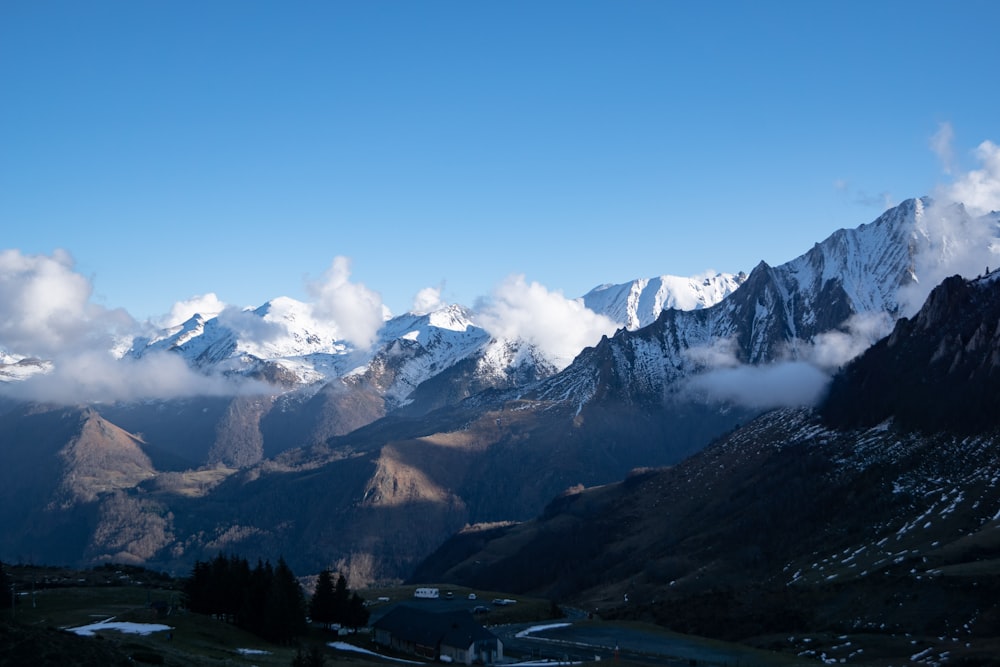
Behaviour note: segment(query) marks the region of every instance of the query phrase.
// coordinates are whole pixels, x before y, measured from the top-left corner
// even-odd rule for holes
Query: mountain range
[[[835,375],[829,395],[815,408],[783,408],[767,412],[674,466],[636,471],[622,481],[599,487],[569,490],[553,500],[537,518],[517,524],[469,527],[443,545],[415,571],[414,580],[438,581],[566,599],[606,617],[651,620],[678,631],[735,640],[830,663],[899,664],[996,664],[1000,635],[1000,271],[977,279],[947,278],[913,317],[900,319],[890,333]]]
[[[762,262],[748,274],[716,274],[686,280],[667,276],[595,288],[579,302],[619,326],[568,362],[533,340],[492,335],[478,312],[458,305],[388,319],[368,350],[343,340],[306,304],[280,297],[249,311],[198,314],[173,327],[115,343],[122,364],[170,354],[206,376],[241,380],[237,395],[192,396],[167,400],[61,405],[7,398],[0,402],[0,526],[0,556],[6,560],[76,564],[113,560],[184,572],[194,560],[226,549],[252,558],[283,554],[296,571],[311,572],[330,566],[347,573],[352,586],[404,578],[449,537],[469,525],[502,525],[533,519],[564,491],[619,482],[635,469],[676,465],[770,408],[816,402],[834,371],[916,311],[925,293],[973,250],[988,258],[998,236],[998,215],[971,216],[959,205],[908,200],[867,225],[838,231],[796,259],[773,268]],[[35,359],[7,350],[0,362],[0,377],[16,390],[17,382],[50,372],[57,360]]]

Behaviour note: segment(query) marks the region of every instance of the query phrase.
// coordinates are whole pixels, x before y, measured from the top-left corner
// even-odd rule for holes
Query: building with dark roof
[[[374,642],[398,651],[417,655],[434,660],[442,659],[468,665],[475,663],[491,664],[503,659],[503,645],[499,638],[475,621],[469,611],[455,611],[435,613],[400,604],[387,613],[372,625],[372,637]]]

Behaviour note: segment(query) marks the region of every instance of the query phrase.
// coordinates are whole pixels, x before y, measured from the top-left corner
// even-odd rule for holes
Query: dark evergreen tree
[[[333,605],[334,611],[334,618],[333,622],[343,625],[347,625],[347,618],[349,610],[349,593],[345,577],[341,574],[337,579],[334,591],[334,601]]]
[[[364,603],[364,599],[355,592],[350,599],[344,625],[356,630],[367,625],[370,614]]]
[[[195,561],[191,576],[185,581],[183,588],[184,602],[188,609],[196,613],[211,614],[211,608],[208,598],[211,576],[211,565],[207,562]]]
[[[324,569],[320,574],[317,581],[316,589],[310,601],[309,610],[310,616],[313,621],[323,623],[327,630],[337,619],[337,613],[334,581],[330,570]]]
[[[294,637],[303,635],[307,632],[305,599],[300,586],[284,559],[280,558],[275,568],[267,600],[267,616],[268,624],[266,637],[277,643],[289,644]]]
[[[249,631],[259,636],[265,636],[267,623],[267,612],[266,608],[269,590],[274,576],[272,567],[269,562],[262,562],[259,558],[257,564],[250,574],[249,582],[243,600],[243,605],[239,617],[239,624]]]
[[[223,617],[226,606],[226,602],[229,566],[229,559],[221,553],[211,561],[207,596],[210,614]]]
[[[185,582],[184,593],[188,608],[195,612],[220,616],[259,636],[277,643],[290,643],[293,638],[306,633],[306,608],[305,599],[297,580],[282,558],[274,569],[269,562],[259,562],[253,571],[244,558],[220,555],[209,562],[196,561],[190,578]]]

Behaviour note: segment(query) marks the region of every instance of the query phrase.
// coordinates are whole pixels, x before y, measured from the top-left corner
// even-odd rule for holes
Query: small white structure
[[[435,599],[439,598],[440,593],[438,588],[424,587],[419,587],[414,592],[414,598]]]

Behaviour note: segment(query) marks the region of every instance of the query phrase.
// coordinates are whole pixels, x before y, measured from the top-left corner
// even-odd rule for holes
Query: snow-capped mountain
[[[641,471],[618,483],[562,492],[533,521],[463,530],[423,562],[413,579],[488,589],[501,585],[524,595],[557,595],[580,606],[627,618],[657,618],[677,631],[729,639],[764,636],[768,648],[786,651],[808,662],[863,664],[995,664],[998,610],[996,590],[1000,515],[1000,271],[973,280],[950,277],[932,291],[922,308],[837,374],[832,392],[817,410],[799,408],[770,411],[673,467]]]
[[[198,314],[179,325],[147,337],[135,338],[127,354],[135,358],[162,351],[179,354],[193,367],[207,373],[237,374],[262,379],[290,388],[342,379],[349,384],[365,381],[393,405],[404,405],[418,385],[467,359],[472,361],[476,388],[520,386],[552,375],[558,370],[542,351],[527,341],[494,337],[476,323],[476,313],[454,304],[426,314],[410,313],[386,320],[373,347],[364,351],[342,340],[335,325],[315,317],[309,304],[281,296],[255,309],[230,310],[208,317]],[[746,279],[746,275],[716,274],[712,276],[685,278],[667,276],[599,287],[582,298],[587,306],[630,329],[652,320],[665,308],[701,308],[717,303]]]
[[[684,277],[665,275],[653,278],[644,278],[621,284],[607,284],[596,287],[582,297],[585,306],[596,313],[607,315],[630,331],[651,324],[665,309],[694,310],[710,307],[721,301],[738,288],[746,279],[746,274],[741,272],[737,274],[722,273],[708,274],[702,276]]]
[[[148,338],[134,339],[129,355],[136,357],[166,351],[179,354],[192,366],[206,372],[227,372],[257,376],[263,367],[270,365],[283,371],[282,376],[296,384],[311,384],[346,372],[362,361],[347,344],[338,340],[336,326],[313,317],[310,305],[285,297],[278,297],[253,310],[228,310],[209,318],[196,314],[182,324]]]
[[[750,368],[801,360],[830,369],[848,356],[829,356],[827,348],[850,349],[861,317],[883,318],[886,329],[905,314],[944,269],[955,273],[972,256],[978,265],[996,264],[997,216],[971,217],[959,207],[938,208],[926,200],[911,200],[856,229],[838,231],[795,260],[773,267],[762,262],[722,301],[692,310],[664,309],[650,325],[607,336],[561,372],[529,341],[493,337],[472,312],[459,306],[387,319],[370,351],[348,345],[305,304],[280,298],[255,309],[194,318],[168,331],[132,341],[131,355],[175,354],[206,374],[247,375],[286,389],[280,396],[194,396],[169,401],[91,405],[104,421],[130,434],[154,466],[154,478],[127,489],[95,492],[97,500],[77,503],[66,512],[101,512],[110,527],[119,516],[144,516],[150,521],[130,524],[129,541],[107,541],[108,553],[171,568],[219,547],[243,550],[254,557],[295,544],[297,566],[308,570],[341,558],[363,578],[396,578],[467,522],[525,520],[537,514],[553,496],[572,486],[613,483],[638,467],[675,464],[765,409],[706,401],[686,389],[715,369]],[[26,540],[38,516],[52,527],[57,518],[42,514],[56,489],[28,493],[36,471],[66,465],[56,458],[79,435],[79,408],[57,409],[12,401],[0,411],[0,432],[10,440],[10,460],[25,458],[8,478],[23,485],[0,495],[8,520]],[[88,558],[92,536],[80,534],[78,551],[50,539],[47,554],[65,563]],[[605,308],[628,315],[629,299],[643,290],[605,288]],[[942,348],[950,359],[957,358],[969,339]],[[9,366],[23,361],[12,355],[2,360]],[[118,451],[110,441],[100,451]]]
[[[731,295],[711,307],[694,310],[665,309],[653,324],[633,331],[623,330],[582,353],[570,367],[538,388],[534,395],[547,400],[569,398],[582,405],[600,392],[601,385],[613,384],[623,395],[661,397],[682,388],[681,381],[700,372],[744,364],[759,365],[822,356],[825,335],[835,332],[851,338],[852,317],[886,318],[882,326],[869,327],[867,344],[873,343],[897,318],[911,313],[918,297],[935,284],[937,275],[962,271],[968,257],[996,257],[1000,246],[996,214],[972,217],[960,205],[937,206],[927,198],[907,200],[870,223],[854,229],[841,229],[799,257],[774,268],[762,261]],[[826,366],[842,365],[850,356],[827,358]],[[852,346],[855,354],[866,348],[866,344]]]

